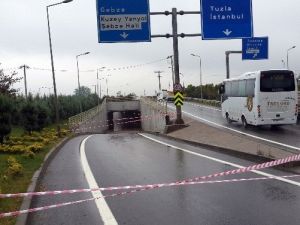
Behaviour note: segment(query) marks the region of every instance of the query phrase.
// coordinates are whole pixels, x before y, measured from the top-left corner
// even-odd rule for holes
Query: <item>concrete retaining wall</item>
[[[108,125],[107,118],[107,103],[105,98],[104,100],[101,105],[101,106],[98,107],[97,112],[97,113],[92,115],[84,121],[81,122],[77,128],[79,129],[75,130],[80,133],[104,133],[108,128],[107,123]]]
[[[107,111],[112,111],[116,112],[125,111],[130,111],[139,110],[140,108],[140,102],[136,100],[131,100],[133,101],[114,102],[108,102],[106,103],[107,107]]]
[[[140,108],[142,120],[141,124],[143,131],[164,133],[166,125],[166,118],[165,120],[166,112],[166,108],[163,104],[156,102],[150,100],[143,97],[140,101]]]

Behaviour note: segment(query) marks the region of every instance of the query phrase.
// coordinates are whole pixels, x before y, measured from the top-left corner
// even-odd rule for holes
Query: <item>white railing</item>
[[[92,119],[97,115],[103,110],[104,102],[102,104],[91,109],[69,118],[69,127],[72,128],[79,126],[83,123],[88,121]]]

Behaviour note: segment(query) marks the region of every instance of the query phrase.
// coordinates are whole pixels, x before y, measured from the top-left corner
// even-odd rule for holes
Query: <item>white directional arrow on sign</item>
[[[227,36],[228,36],[233,32],[228,29],[227,29],[224,31],[222,32]]]
[[[124,32],[121,34],[119,35],[125,39],[128,39],[126,38],[130,35],[125,32]]]

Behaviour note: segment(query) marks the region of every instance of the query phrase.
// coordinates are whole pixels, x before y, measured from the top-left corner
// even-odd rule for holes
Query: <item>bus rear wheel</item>
[[[229,117],[229,115],[230,114],[226,113],[226,119],[227,123],[231,124],[232,122],[232,121]]]
[[[241,119],[242,120],[242,124],[245,129],[248,127],[248,124],[246,119],[243,115]]]

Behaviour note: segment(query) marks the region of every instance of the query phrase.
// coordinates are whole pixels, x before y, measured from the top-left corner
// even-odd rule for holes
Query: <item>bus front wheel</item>
[[[229,118],[229,114],[227,113],[226,112],[226,117],[227,123],[231,124],[232,122],[233,121]]]
[[[241,119],[242,120],[242,124],[245,129],[248,127],[248,124],[246,119],[243,115]]]

